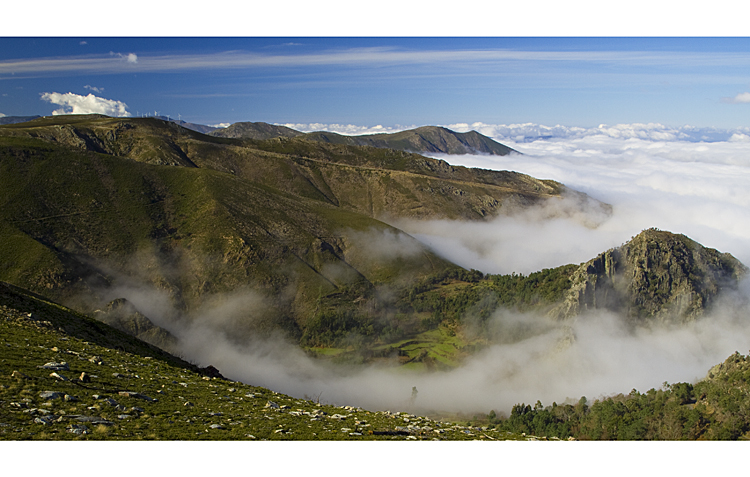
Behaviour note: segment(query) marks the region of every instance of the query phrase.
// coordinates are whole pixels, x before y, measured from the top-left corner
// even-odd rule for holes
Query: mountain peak
[[[631,319],[655,319],[661,321],[691,321],[704,313],[710,306],[721,290],[736,287],[737,281],[746,274],[748,269],[730,254],[707,248],[685,236],[652,228],[643,231],[621,246],[602,253],[595,258],[581,265],[571,278],[573,284],[562,304],[553,310],[553,317],[566,318],[589,310],[602,309],[624,313]]]

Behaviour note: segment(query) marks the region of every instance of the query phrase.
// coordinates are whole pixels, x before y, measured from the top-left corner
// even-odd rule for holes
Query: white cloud
[[[5,117],[6,115],[2,113],[0,113],[0,117]]]
[[[648,141],[667,141],[708,142],[727,141],[734,133],[750,133],[750,128],[746,127],[731,129],[720,129],[709,127],[699,128],[687,125],[679,127],[666,126],[658,123],[641,123],[609,125],[602,124],[594,128],[572,127],[558,125],[554,126],[541,125],[532,123],[514,124],[488,124],[480,122],[473,123],[459,123],[449,124],[444,126],[459,132],[473,130],[504,143],[527,143],[543,139],[550,141],[562,141],[595,137],[621,139],[638,139]]]
[[[371,126],[359,126],[351,124],[345,124],[305,123],[287,123],[283,124],[279,124],[296,130],[302,132],[326,131],[346,135],[359,135],[385,133],[392,133],[416,127],[417,126],[401,126],[397,125],[392,127],[385,127],[381,125]]]
[[[750,103],[750,92],[745,92],[739,94],[732,98],[723,98],[723,101],[729,103],[737,104],[746,103]]]
[[[54,92],[52,93],[42,93],[41,99],[63,107],[53,111],[52,115],[71,114],[101,114],[116,117],[130,117],[131,113],[127,111],[127,105],[120,101],[105,99],[89,94],[86,96],[78,95],[71,92],[63,94]]]
[[[109,53],[110,56],[115,56],[119,58],[124,59],[128,62],[127,63],[135,64],[138,62],[138,58],[136,54],[132,53],[130,53],[126,55],[118,52],[118,53],[111,51]],[[95,61],[92,61],[92,65],[96,63]]]
[[[207,126],[218,128],[225,128],[229,127],[232,123],[220,123],[216,124],[209,125]]]
[[[85,84],[84,89],[88,89],[97,93],[102,93],[104,90],[104,88],[100,88],[88,85],[86,85]]]

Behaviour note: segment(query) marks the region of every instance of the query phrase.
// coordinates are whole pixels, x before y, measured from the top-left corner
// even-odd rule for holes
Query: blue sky
[[[395,126],[484,122],[490,124],[527,123],[590,127],[601,124],[658,123],[667,125],[730,128],[747,126],[750,121],[750,38],[662,37],[597,38],[593,37],[366,37],[231,37],[227,38],[67,37],[0,37],[0,115],[48,115],[57,110],[69,111],[77,97],[68,96],[67,110],[54,93],[87,96],[90,105],[101,99],[120,105],[117,114],[159,113],[203,124],[261,121],[276,123],[330,123]]]

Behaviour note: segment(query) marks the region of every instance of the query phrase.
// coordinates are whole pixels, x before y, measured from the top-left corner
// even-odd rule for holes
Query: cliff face
[[[622,246],[605,252],[580,266],[571,277],[572,285],[563,303],[550,312],[557,318],[568,318],[591,310],[604,309],[624,314],[634,320],[653,319],[666,322],[681,322],[692,321],[703,313],[722,289],[736,287],[737,281],[748,271],[745,266],[729,254],[706,248],[683,235],[650,229],[644,231]]]

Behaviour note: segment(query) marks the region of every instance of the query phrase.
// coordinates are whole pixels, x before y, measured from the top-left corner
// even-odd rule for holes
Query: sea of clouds
[[[743,284],[739,293],[726,297],[708,316],[686,326],[632,330],[624,326],[622,317],[603,312],[560,323],[540,316],[500,310],[491,318],[490,327],[499,333],[522,326],[526,333],[522,341],[498,343],[480,352],[452,371],[413,373],[386,367],[340,368],[310,358],[294,345],[280,340],[249,341],[240,345],[228,338],[221,323],[259,303],[259,314],[267,297],[253,297],[247,305],[212,309],[203,316],[193,316],[189,327],[176,327],[168,319],[158,322],[180,336],[184,355],[199,363],[216,365],[225,376],[296,396],[319,396],[322,402],[357,405],[374,409],[506,412],[516,403],[577,401],[582,395],[591,399],[637,389],[643,392],[664,382],[694,382],[735,351],[746,353],[750,346],[750,315],[747,311],[748,285]],[[521,126],[492,126],[492,137],[522,153],[505,156],[438,156],[452,164],[523,172],[542,179],[553,179],[613,206],[609,216],[596,212],[556,217],[548,208],[530,209],[482,223],[451,221],[400,221],[395,224],[440,254],[463,266],[493,273],[527,273],[568,263],[580,263],[625,242],[645,228],[654,227],[686,235],[708,247],[731,253],[746,264],[750,263],[750,144],[742,130],[716,132],[711,140],[700,140],[695,129],[637,125],[585,129],[525,125]],[[135,292],[126,297],[152,319],[159,315],[151,293],[151,306]],[[411,387],[418,387],[418,399],[410,406]],[[511,131],[502,137],[497,131]]]
[[[523,273],[568,263],[580,263],[611,247],[619,245],[646,228],[653,227],[686,235],[706,246],[730,253],[745,263],[750,263],[750,168],[750,143],[737,139],[741,133],[735,131],[727,141],[700,142],[687,138],[679,140],[659,140],[634,137],[617,137],[611,133],[520,142],[504,141],[522,154],[503,156],[436,156],[457,165],[522,172],[541,179],[553,179],[614,207],[612,215],[594,228],[579,218],[538,220],[538,211],[531,210],[508,217],[502,217],[484,224],[448,224],[437,222],[422,224],[404,224],[405,229],[444,253],[450,253],[456,261],[487,272],[506,273],[513,271]],[[465,227],[471,228],[471,235],[460,231]],[[625,126],[616,129],[629,131],[633,129]]]

